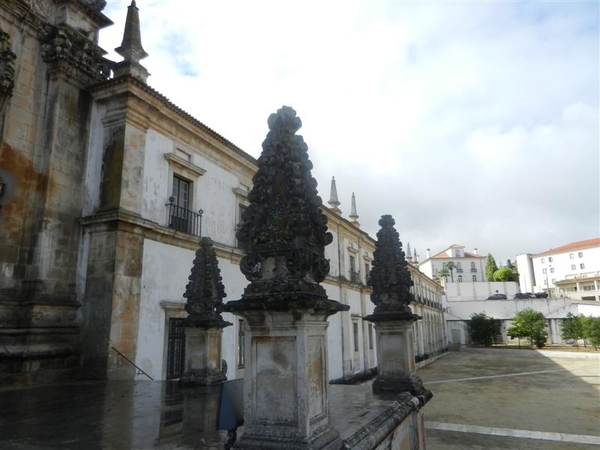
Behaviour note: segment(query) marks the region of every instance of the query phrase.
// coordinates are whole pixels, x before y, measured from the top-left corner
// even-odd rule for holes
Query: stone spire
[[[376,306],[373,314],[367,318],[372,321],[396,319],[401,318],[415,320],[420,317],[413,314],[408,305],[414,300],[414,295],[409,291],[413,284],[399,237],[398,232],[394,229],[395,221],[391,215],[383,215],[379,221],[381,228],[377,235],[377,240],[373,260],[371,274],[367,284],[372,287],[371,300]]]
[[[409,263],[412,262],[412,256],[411,252],[410,243],[407,243],[406,259],[407,259]]]
[[[357,215],[356,202],[355,195],[356,194],[352,193],[351,204],[351,212],[349,216],[349,217],[351,221],[355,226],[360,227],[360,224],[357,219],[359,218],[358,213]]]
[[[414,250],[413,262],[416,264],[420,261],[418,261],[418,256],[416,248]]]
[[[248,197],[250,204],[244,216],[244,221],[237,234],[238,239],[248,244],[248,252],[240,264],[240,269],[250,282],[241,299],[224,305],[222,309],[245,318],[244,433],[235,445],[235,449],[252,450],[288,448],[312,450],[339,449],[342,445],[340,434],[329,425],[327,334],[327,317],[341,311],[348,311],[349,306],[329,299],[320,283],[329,272],[329,262],[324,256],[324,247],[332,242],[333,237],[327,230],[327,220],[321,209],[322,201],[317,194],[317,183],[310,173],[312,167],[303,138],[294,134],[302,125],[294,109],[284,106],[268,119],[269,130],[253,181],[253,187]]]
[[[332,211],[336,212],[337,214],[341,214],[342,212],[339,208],[340,203],[338,199],[338,197],[335,179],[336,178],[332,177],[330,193],[330,199],[328,203],[331,207]]]
[[[253,179],[253,188],[248,197],[250,204],[244,216],[244,221],[237,234],[238,239],[248,244],[248,252],[240,264],[240,269],[251,283],[246,289],[242,301],[268,302],[268,308],[279,307],[286,309],[287,300],[295,302],[298,294],[309,295],[312,301],[324,302],[321,306],[329,305],[324,288],[319,284],[329,272],[329,262],[324,256],[324,247],[333,241],[332,234],[327,231],[327,220],[320,208],[322,201],[316,190],[317,182],[311,175],[312,164],[308,157],[308,148],[302,137],[294,135],[301,126],[301,121],[292,108],[283,106],[276,114],[271,114],[268,120],[270,130],[263,144],[263,151],[258,160],[258,169]],[[339,303],[334,301],[330,304],[338,308]],[[283,301],[273,303],[274,298]]]
[[[185,320],[185,334],[186,338],[185,353],[185,371],[179,382],[184,385],[207,385],[219,383],[227,379],[223,368],[221,355],[222,345],[222,329],[232,324],[222,319],[219,309],[222,305],[225,294],[217,258],[211,238],[205,237],[200,240],[200,246],[195,255],[191,272],[184,296],[187,300],[185,308],[189,315]]]
[[[412,313],[409,305],[414,299],[414,295],[409,291],[413,284],[399,237],[394,227],[395,222],[391,215],[383,215],[379,222],[382,228],[377,234],[376,248],[374,252],[373,265],[368,283],[372,288],[371,299],[376,306],[373,314],[365,318],[375,323],[377,335],[377,348],[378,374],[373,383],[373,392],[400,392],[407,391],[417,398],[419,405],[424,405],[432,396],[431,392],[425,389],[416,372],[414,353],[414,339],[413,322],[422,317]]]
[[[196,253],[186,290],[183,296],[187,299],[185,309],[189,314],[185,321],[185,325],[189,327],[208,328],[223,328],[232,324],[224,321],[218,310],[223,302],[223,298],[226,297],[218,263],[212,240],[207,237],[203,237],[200,242],[200,246]]]
[[[121,46],[114,50],[125,59],[121,62],[113,66],[114,78],[125,75],[130,75],[139,79],[145,83],[149,75],[148,71],[138,62],[148,56],[142,46],[141,39],[139,12],[135,0],[132,0],[131,4],[128,9],[123,38]]]

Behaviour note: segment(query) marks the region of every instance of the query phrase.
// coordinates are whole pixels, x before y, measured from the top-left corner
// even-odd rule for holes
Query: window
[[[238,340],[237,344],[238,362],[238,368],[244,368],[245,362],[245,327],[243,319],[238,319]]]
[[[369,263],[365,263],[364,268],[365,266],[365,282],[368,282],[370,274],[370,265]]]
[[[547,273],[547,269],[545,267],[542,271],[543,274],[546,274]]]
[[[369,349],[373,350],[373,326],[370,322],[368,325],[368,335],[369,345]]]
[[[356,269],[355,258],[354,256],[350,255],[350,268],[351,272],[355,272]]]
[[[176,379],[181,377],[184,373],[185,353],[185,330],[184,319],[178,318],[169,318],[168,327],[167,360],[167,379]]]
[[[471,270],[471,272],[476,272],[477,270],[475,264],[475,262],[471,262],[470,264]]]
[[[458,278],[458,282],[462,282],[463,281],[462,276],[463,275],[459,275]]]
[[[549,262],[553,262],[553,257],[549,257],[548,260]]]
[[[192,184],[190,181],[175,175],[173,177],[172,195],[169,199],[169,227],[179,231],[191,234],[200,235],[200,215],[190,210],[191,200]]]
[[[585,269],[585,264],[583,263],[580,264],[580,269]]]
[[[571,266],[571,270],[576,270],[576,265],[574,264],[572,265]]]
[[[551,281],[553,284],[555,283],[556,279],[554,278],[552,278]]]
[[[550,267],[550,273],[554,273],[554,268],[552,267]]]
[[[571,258],[569,259],[574,259],[574,254],[572,253],[570,253],[569,257]]]
[[[583,252],[578,252],[578,256],[579,258],[583,257]]]
[[[541,258],[541,263],[545,263],[545,258]]]
[[[359,351],[359,343],[358,326],[358,322],[354,320],[353,325],[354,345],[354,351],[357,352]]]
[[[544,281],[544,285],[547,285],[548,283],[548,281],[546,280],[542,280]]]
[[[475,282],[477,281],[477,277],[476,275],[472,275],[472,281]]]

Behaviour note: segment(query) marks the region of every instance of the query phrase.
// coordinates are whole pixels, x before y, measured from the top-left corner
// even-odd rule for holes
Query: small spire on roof
[[[406,258],[410,263],[412,259],[410,244],[411,243],[407,242]]]
[[[115,77],[126,75],[131,75],[145,82],[149,75],[148,71],[138,62],[148,56],[142,46],[141,39],[139,12],[135,0],[132,0],[131,4],[128,8],[123,39],[120,47],[114,50],[125,59],[121,62],[116,64],[113,69]]]
[[[414,250],[413,262],[416,263],[420,262],[418,260],[418,256],[416,248]]]
[[[339,208],[340,203],[338,199],[338,197],[335,179],[336,178],[332,177],[330,195],[330,199],[328,203],[333,211],[339,214],[343,213],[342,212]]]
[[[360,224],[357,219],[359,218],[359,217],[356,210],[356,202],[355,195],[356,194],[352,193],[351,206],[351,212],[349,216],[351,220],[351,221],[355,226],[360,227]]]

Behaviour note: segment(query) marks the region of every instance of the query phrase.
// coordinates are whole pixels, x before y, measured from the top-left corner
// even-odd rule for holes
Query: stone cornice
[[[166,135],[181,138],[181,133],[175,128],[180,127],[187,129],[193,136],[200,136],[205,139],[219,151],[223,151],[241,163],[254,174],[257,168],[257,160],[228,140],[174,104],[163,95],[141,81],[131,76],[122,76],[90,87],[90,91],[94,96],[96,100],[101,102],[111,98],[116,94],[122,94],[127,92],[139,99],[141,103],[140,108],[145,111],[144,115],[147,119],[146,128],[152,128]],[[163,116],[171,121],[168,127],[166,121],[154,120],[154,116]]]
[[[189,178],[198,178],[206,173],[206,170],[180,157],[173,153],[165,153],[164,158],[168,161],[170,165],[173,165],[185,172],[189,173],[193,176]]]
[[[180,232],[168,227],[162,226],[157,223],[125,210],[120,209],[118,210],[102,211],[92,215],[80,219],[80,224],[90,232],[101,231],[125,231],[137,234],[141,234],[144,238],[169,245],[194,251],[195,252],[198,248],[200,237]],[[239,263],[244,254],[240,249],[225,244],[215,243],[214,248],[217,256],[223,259],[228,260],[235,264]]]

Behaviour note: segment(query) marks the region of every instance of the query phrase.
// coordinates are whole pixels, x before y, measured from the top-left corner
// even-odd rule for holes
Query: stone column
[[[292,108],[284,107],[268,119],[270,131],[264,143],[253,188],[249,195],[250,205],[243,218],[243,224],[238,233],[238,240],[248,243],[249,251],[239,267],[250,282],[241,300],[227,303],[222,309],[246,318],[246,358],[244,388],[244,433],[234,447],[238,449],[319,449],[338,450],[342,444],[339,433],[329,425],[327,346],[327,317],[350,307],[329,299],[320,283],[329,271],[329,262],[324,257],[324,247],[334,239],[327,231],[326,219],[319,208],[322,203],[316,192],[316,182],[310,175],[311,163],[308,158],[307,147],[301,136],[294,136],[302,123]]]
[[[225,321],[217,310],[226,295],[221,281],[220,270],[211,238],[203,237],[200,242],[200,247],[196,253],[188,283],[184,297],[188,299],[185,308],[189,315],[185,321],[186,344],[185,351],[185,372],[179,383],[186,385],[208,385],[227,380],[222,366],[221,350],[222,329],[232,324]]]

